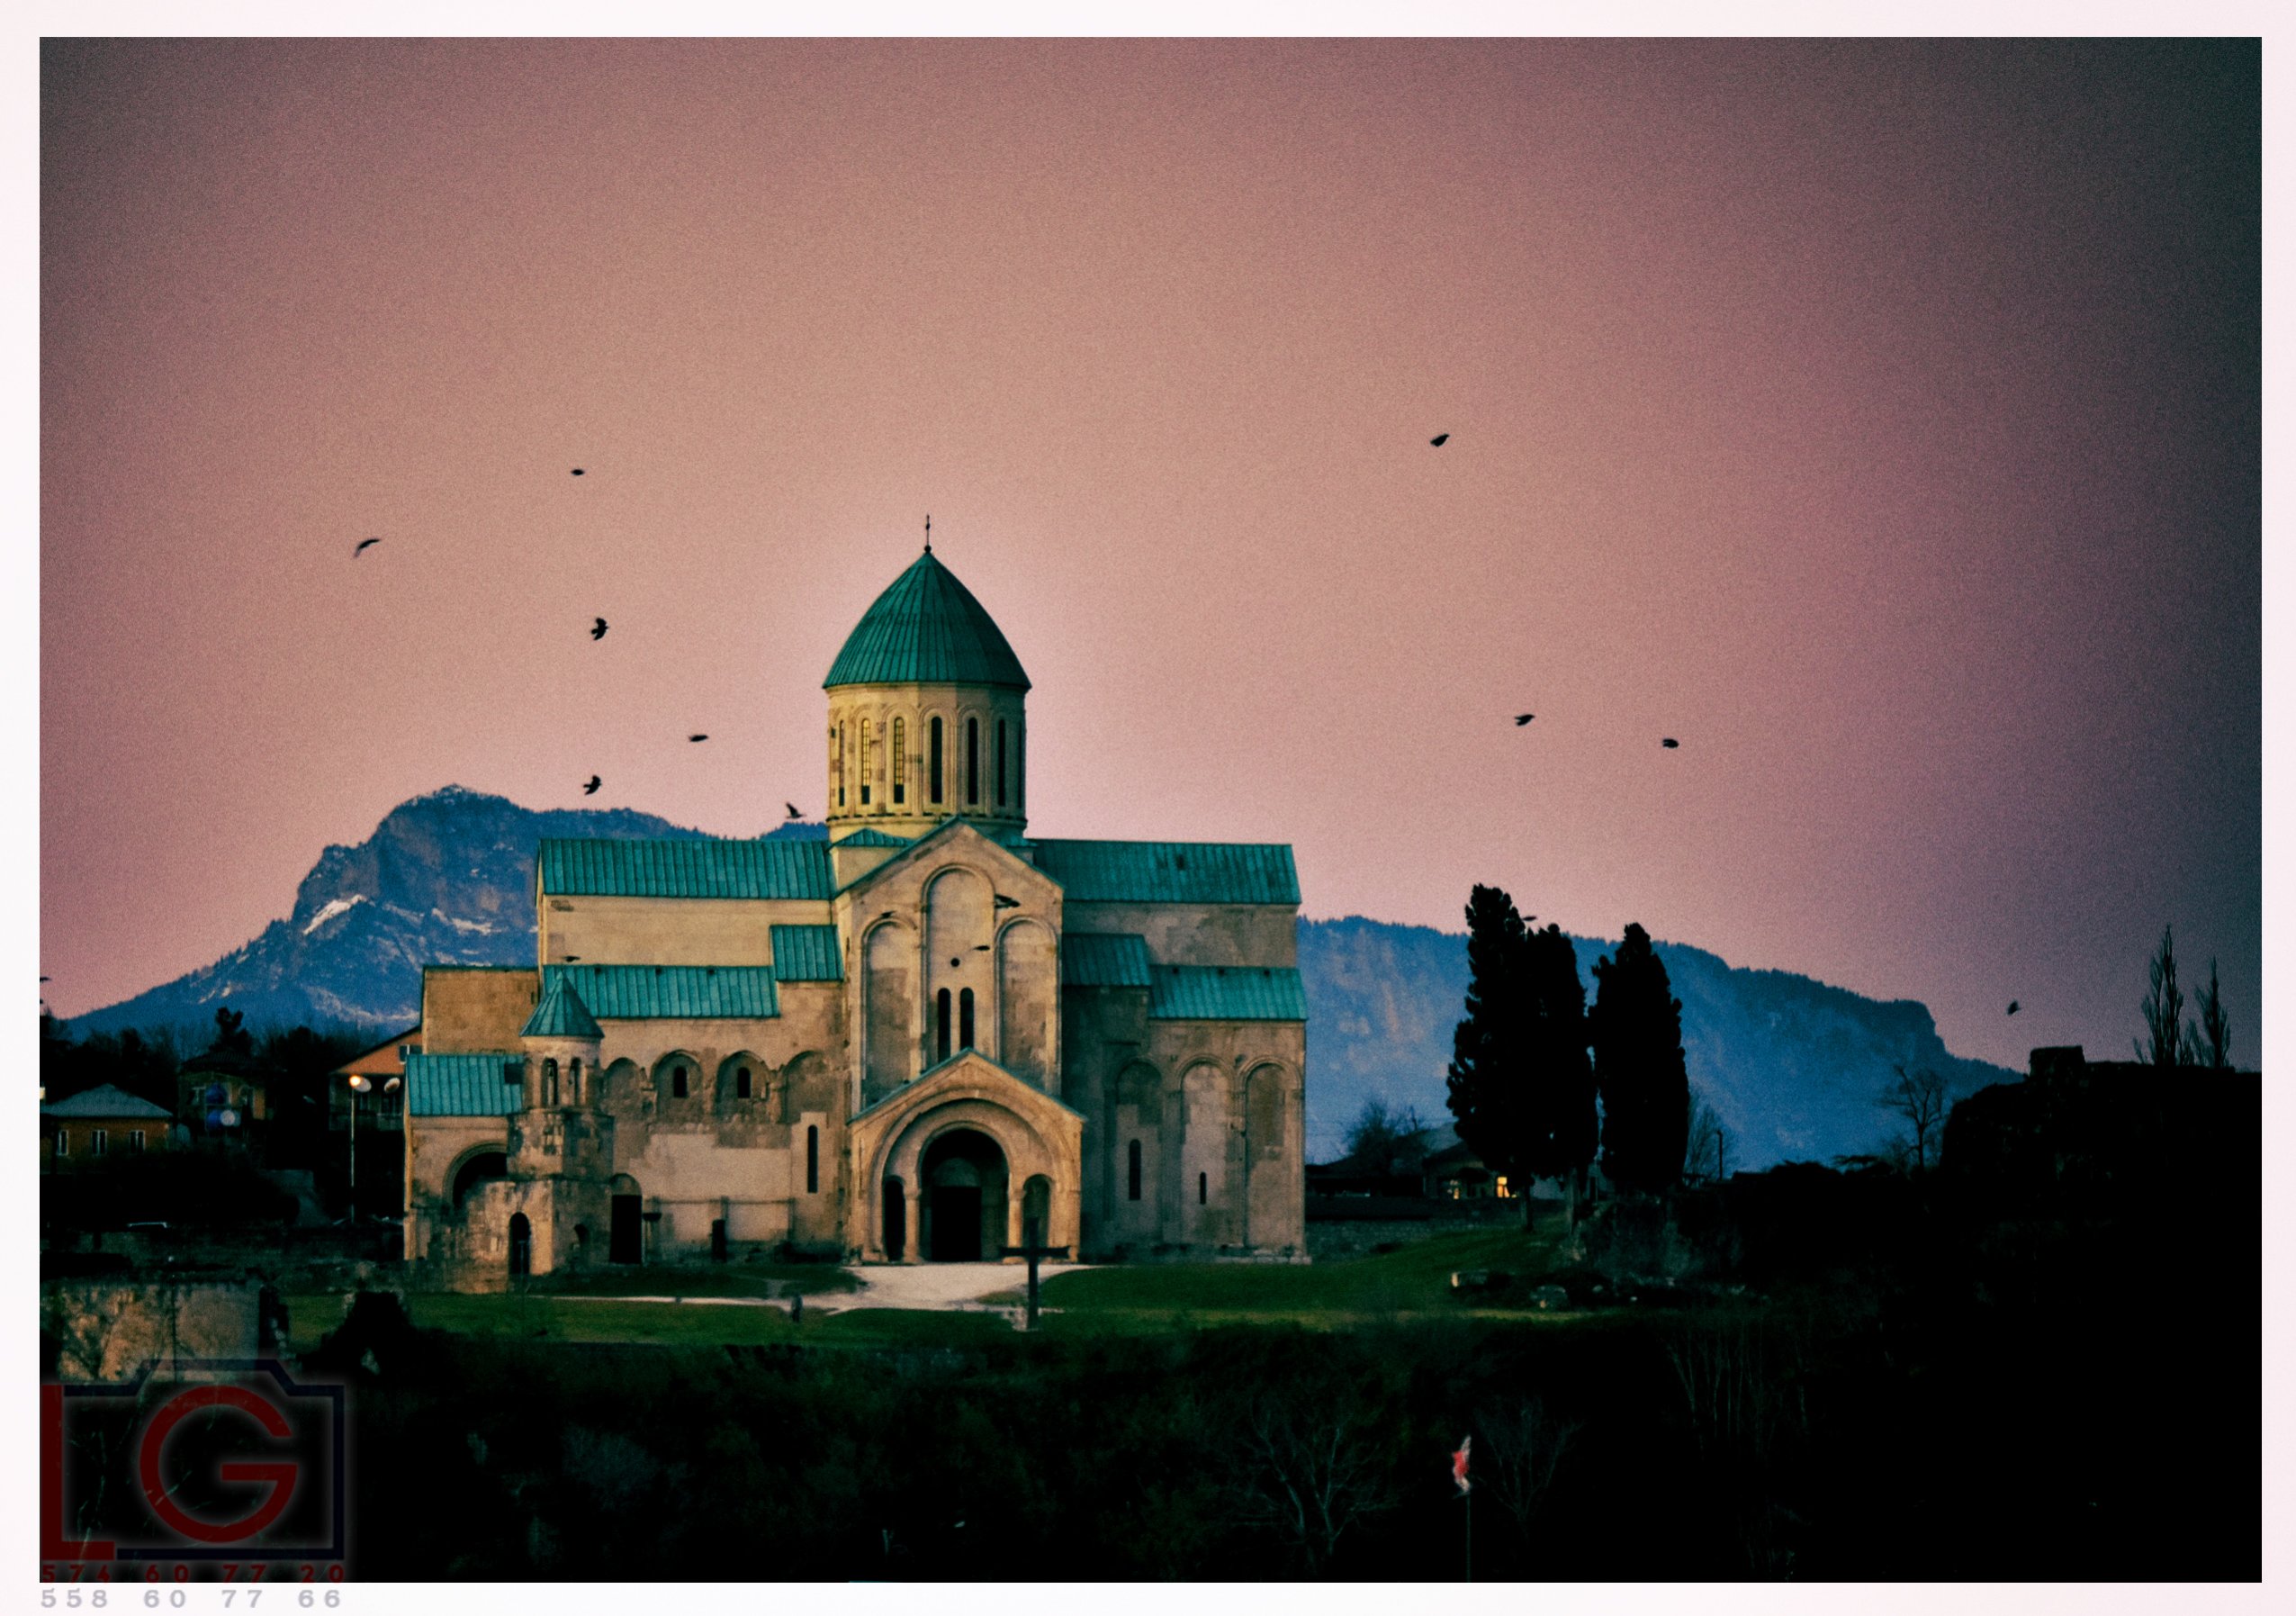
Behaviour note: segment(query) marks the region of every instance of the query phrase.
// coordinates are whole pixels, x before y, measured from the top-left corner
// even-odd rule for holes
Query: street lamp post
[[[347,1079],[352,1092],[349,1104],[349,1170],[348,1177],[349,1220],[352,1227],[356,1229],[356,1133],[358,1095],[370,1088],[369,1080],[364,1076],[354,1074]]]

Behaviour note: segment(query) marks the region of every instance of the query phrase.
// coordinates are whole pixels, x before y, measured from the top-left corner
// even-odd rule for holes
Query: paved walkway
[[[1027,1274],[1024,1265],[981,1262],[857,1266],[851,1270],[865,1283],[859,1293],[826,1293],[807,1298],[807,1311],[831,1312],[869,1307],[941,1311],[977,1311],[991,1296],[1002,1296],[999,1306],[1020,1306],[1024,1299]],[[1040,1281],[1087,1265],[1048,1262],[1040,1265]]]

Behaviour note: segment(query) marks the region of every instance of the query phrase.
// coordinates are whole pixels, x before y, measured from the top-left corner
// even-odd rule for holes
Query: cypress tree
[[[1680,1002],[1671,997],[1669,979],[1643,927],[1630,923],[1615,958],[1604,958],[1596,963],[1597,999],[1588,1023],[1594,1052],[1594,1071],[1603,1106],[1602,1152],[1604,1171],[1621,1190],[1657,1196],[1671,1190],[1679,1180],[1689,1127],[1689,1093],[1680,1034]]]
[[[1589,1032],[1584,986],[1577,968],[1574,945],[1555,924],[1526,936],[1526,983],[1532,1023],[1529,1033],[1532,1142],[1525,1158],[1531,1177],[1560,1178],[1565,1184],[1571,1222],[1575,1224],[1586,1172],[1595,1157],[1598,1142],[1597,1084],[1589,1059]]]
[[[1521,1183],[1526,1172],[1522,1155],[1531,1134],[1526,1077],[1528,1023],[1524,1012],[1525,925],[1508,895],[1500,889],[1477,884],[1466,909],[1470,980],[1464,1000],[1464,1016],[1454,1028],[1454,1054],[1447,1073],[1447,1100],[1461,1138],[1491,1170]]]
[[[1584,995],[1571,943],[1556,925],[1531,932],[1504,890],[1478,885],[1468,907],[1470,980],[1464,1017],[1454,1031],[1454,1056],[1448,1073],[1448,1099],[1462,1139],[1494,1172],[1505,1175],[1523,1197],[1528,1223],[1530,1181],[1545,1177],[1563,1179],[1575,1214],[1584,1169],[1592,1161],[1598,1142],[1594,1082],[1586,1048]]]

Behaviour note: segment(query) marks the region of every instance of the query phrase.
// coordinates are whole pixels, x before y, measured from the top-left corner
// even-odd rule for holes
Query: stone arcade
[[[868,1263],[989,1259],[1031,1230],[1093,1260],[1303,1257],[1304,1000],[1296,962],[1297,877],[1288,845],[1045,840],[1027,835],[1026,673],[987,612],[929,549],[871,605],[827,674],[828,839],[545,840],[536,857],[537,968],[426,970],[419,1052],[409,1055],[407,1251],[464,1286],[584,1266],[796,1249]]]

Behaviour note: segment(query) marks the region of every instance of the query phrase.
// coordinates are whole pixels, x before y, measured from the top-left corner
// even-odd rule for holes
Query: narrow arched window
[[[896,717],[891,724],[891,764],[892,800],[896,806],[905,802],[906,769],[905,764],[905,720]]]
[[[689,1079],[687,1070],[683,1066],[672,1068],[671,1078],[671,1088],[672,1098],[685,1098],[689,1097]]]
[[[582,1063],[579,1057],[572,1061],[570,1067],[570,1080],[567,1097],[569,1103],[578,1106],[585,1104],[582,1088]]]
[[[545,1059],[543,1069],[544,1084],[543,1104],[547,1106],[556,1106],[559,1103],[559,1084],[560,1075],[558,1063],[555,1059]]]
[[[950,1052],[950,993],[945,987],[938,992],[936,1001],[936,1060],[946,1060]]]
[[[1199,1172],[1199,1205],[1208,1205],[1208,1173]]]
[[[929,783],[930,801],[937,806],[944,801],[943,777],[943,720],[936,715],[929,722]]]
[[[1143,1176],[1142,1145],[1140,1140],[1135,1139],[1129,1142],[1128,1156],[1128,1199],[1137,1202],[1142,1198]]]
[[[1006,721],[1000,718],[995,726],[995,806],[1000,808],[1005,808],[1007,800],[1006,741]]]
[[[836,802],[841,808],[846,805],[846,790],[843,728],[842,724],[833,727],[833,762],[832,772],[836,786]]]
[[[736,1074],[735,1091],[737,1098],[745,1099],[751,1098],[752,1095],[751,1069],[745,1065],[737,1069]]]
[[[871,802],[872,760],[870,747],[870,723],[864,718],[860,724],[860,802],[865,807]]]
[[[959,998],[959,1048],[969,1049],[975,1046],[975,997],[973,989],[962,989]]]
[[[966,727],[966,751],[967,801],[968,805],[977,805],[979,799],[978,719],[968,717]]]
[[[1016,812],[1025,814],[1024,733],[1016,724],[1013,740],[1014,760],[1014,804]]]
[[[819,1172],[818,1126],[808,1125],[806,1132],[806,1194],[817,1194],[819,1190]]]

